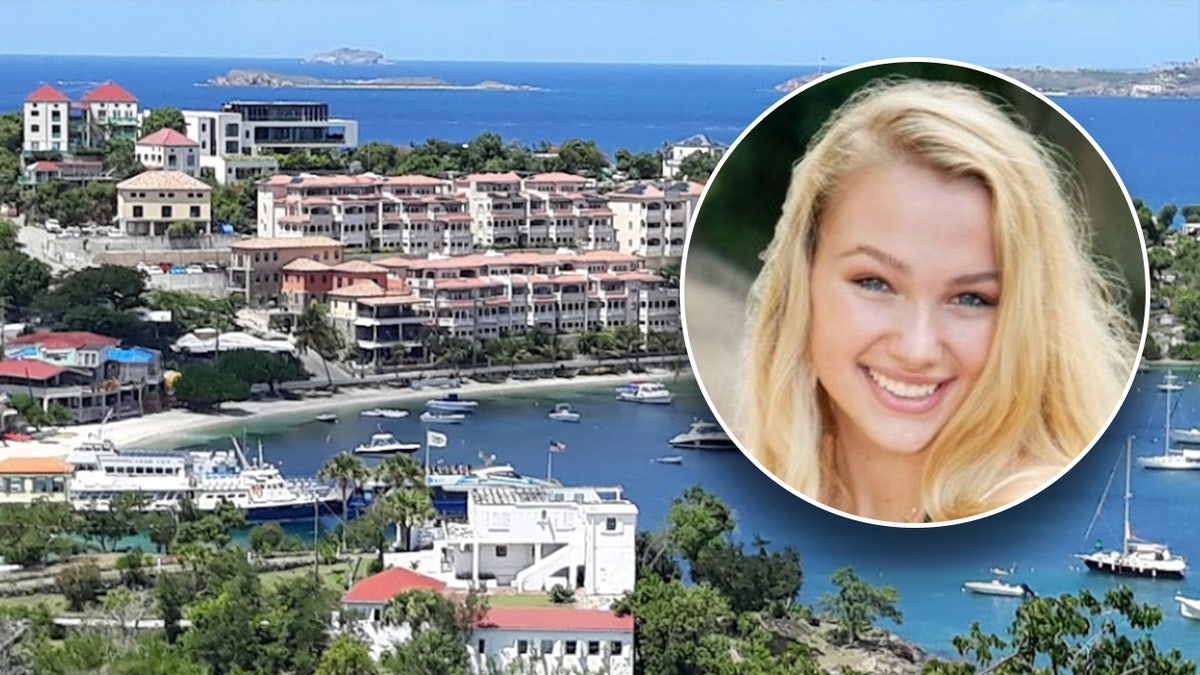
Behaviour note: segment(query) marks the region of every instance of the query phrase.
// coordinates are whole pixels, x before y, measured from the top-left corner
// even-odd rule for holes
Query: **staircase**
[[[545,580],[558,570],[571,564],[575,548],[569,543],[564,545],[532,565],[520,571],[515,577],[512,585],[519,592],[544,590]]]

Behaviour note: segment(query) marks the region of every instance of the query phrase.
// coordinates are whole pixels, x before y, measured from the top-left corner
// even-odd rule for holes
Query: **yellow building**
[[[57,502],[66,501],[66,481],[74,467],[60,459],[40,457],[12,457],[0,461],[0,503],[22,503],[27,504],[40,499]]]
[[[150,170],[118,183],[117,187],[119,228],[128,236],[159,236],[167,234],[167,228],[175,222],[191,222],[197,234],[211,234],[211,187],[199,180],[179,171]]]

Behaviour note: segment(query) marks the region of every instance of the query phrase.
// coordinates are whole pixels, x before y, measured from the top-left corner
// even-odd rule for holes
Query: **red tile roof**
[[[167,128],[163,128],[142,138],[137,141],[138,144],[180,147],[188,147],[199,146],[196,142],[183,134],[173,129]]]
[[[599,631],[632,632],[634,619],[631,615],[618,616],[611,611],[600,609],[540,608],[490,607],[477,625],[478,628],[495,628],[512,630],[563,631]]]
[[[0,363],[0,376],[15,377],[41,381],[49,379],[64,371],[61,367],[36,359],[2,359]]]
[[[88,345],[117,346],[121,340],[85,331],[59,332],[42,331],[30,334],[17,336],[7,342],[11,345],[40,345],[45,348],[56,349],[77,349]]]
[[[345,603],[386,603],[401,592],[420,589],[442,591],[446,589],[446,584],[438,580],[405,568],[393,567],[359,581],[350,590],[341,600]]]
[[[25,102],[64,102],[69,103],[70,99],[65,95],[50,85],[45,84],[40,87],[25,97]]]
[[[85,94],[81,100],[83,103],[100,102],[130,102],[135,103],[139,100],[129,92],[120,86],[112,82],[108,82],[101,85]]]
[[[70,474],[73,469],[72,465],[68,464],[60,459],[39,457],[11,457],[0,462],[0,474],[7,475],[57,475]]]
[[[60,166],[55,162],[42,160],[35,162],[26,169],[36,172],[40,171],[44,172],[60,170]]]

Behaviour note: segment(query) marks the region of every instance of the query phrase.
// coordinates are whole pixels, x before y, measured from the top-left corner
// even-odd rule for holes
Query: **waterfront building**
[[[117,184],[117,207],[118,226],[128,236],[157,236],[166,235],[170,226],[176,223],[190,223],[195,234],[211,234],[211,187],[199,180],[180,171],[149,170]]]
[[[59,180],[77,186],[85,185],[91,182],[114,180],[109,172],[105,171],[102,160],[78,159],[65,159],[56,161],[43,160],[33,162],[25,166],[21,179],[21,183],[27,185],[35,185],[54,180]]]
[[[230,248],[229,289],[243,296],[248,306],[256,308],[282,308],[283,268],[297,259],[303,258],[326,265],[336,265],[342,263],[345,244],[324,236],[307,236],[294,238],[277,238],[261,237],[244,240],[232,244]],[[329,273],[325,271],[323,283],[329,283]],[[314,279],[322,279],[320,272]]]
[[[173,129],[165,128],[139,139],[135,145],[135,154],[139,162],[148,169],[159,169],[182,172],[193,178],[200,177],[200,167],[198,159],[198,143]]]
[[[66,491],[66,482],[74,467],[58,458],[15,456],[0,460],[0,504],[29,504],[38,500],[54,502],[65,502],[67,498]]]
[[[669,180],[683,177],[681,173],[681,165],[684,159],[696,153],[703,153],[718,156],[724,152],[727,147],[713,141],[706,134],[695,134],[672,144],[667,147],[663,157],[662,174],[663,178]]]
[[[618,248],[613,227],[613,215],[606,197],[594,192],[595,184],[593,180],[565,173],[548,173],[529,176],[522,181],[522,187],[529,200],[529,213],[528,230],[521,237],[529,247],[565,247],[586,250],[608,250]]]
[[[657,182],[643,181],[617,189],[607,194],[608,204],[613,214],[613,222],[618,250],[645,258],[649,267],[656,268],[669,263],[681,263],[687,233],[703,190],[703,184],[683,181],[669,182]]]
[[[161,409],[162,363],[159,351],[140,347],[120,348],[118,339],[87,332],[37,332],[7,340],[4,357],[0,362],[0,391],[10,395],[18,393],[31,395],[44,409],[54,402],[68,409],[75,423],[100,422],[111,409],[114,419],[140,415]]]
[[[199,144],[203,167],[213,168],[218,179],[223,182],[229,168],[228,159],[239,156],[255,157],[315,150],[352,149],[358,146],[358,123],[354,120],[330,117],[328,104],[319,102],[281,101],[234,101],[223,103],[219,111],[182,110],[187,128],[187,136]]]
[[[618,616],[608,609],[580,607],[531,607],[503,606],[498,595],[473,628],[465,644],[473,672],[504,672],[524,665],[531,672],[604,672],[616,675],[630,675],[633,671],[633,616]],[[373,657],[378,659],[395,645],[411,639],[414,631],[409,624],[389,624],[384,621],[384,610],[391,599],[404,592],[422,590],[444,593],[455,599],[462,597],[441,579],[401,567],[392,567],[356,583],[342,599],[339,625],[360,632],[367,640]]]
[[[43,85],[25,97],[23,108],[23,152],[27,154],[43,152],[67,152],[69,148],[69,128],[71,108],[71,101],[66,95],[49,85]]]

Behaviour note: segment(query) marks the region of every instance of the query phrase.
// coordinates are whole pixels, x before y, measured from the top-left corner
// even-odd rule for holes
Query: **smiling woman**
[[[1121,402],[1132,374],[1139,333],[1115,299],[1121,289],[1092,258],[1086,211],[1073,201],[1073,173],[1001,103],[972,86],[929,79],[874,78],[851,94],[817,131],[794,170],[764,263],[750,296],[740,412],[720,411],[744,451],[780,483],[827,508],[878,523],[944,522],[974,517],[1024,499],[1060,475],[1097,439]],[[691,301],[693,270],[684,265],[684,310],[690,348],[699,340],[690,318],[705,310]],[[1137,237],[1136,222],[1127,203],[1119,225]],[[707,392],[713,373],[694,358],[693,363]],[[698,232],[715,187],[709,186],[696,225]]]

